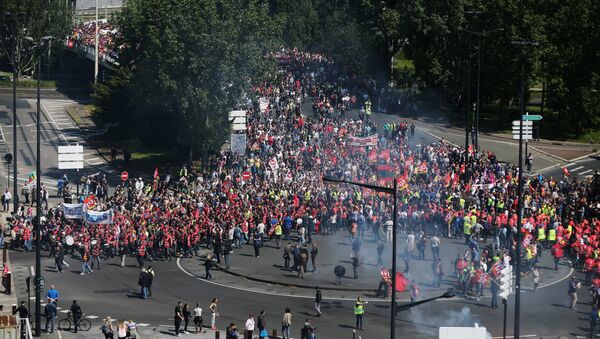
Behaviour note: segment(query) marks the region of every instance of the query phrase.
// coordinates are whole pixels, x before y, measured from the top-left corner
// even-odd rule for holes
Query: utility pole
[[[518,207],[517,214],[518,218],[517,222],[516,243],[517,241],[516,252],[516,270],[515,293],[515,309],[514,332],[514,339],[520,339],[520,298],[521,252],[522,248],[521,237],[521,232],[523,212],[523,200],[522,198],[523,192],[523,117],[525,114],[525,62],[524,57],[521,60],[521,75],[520,98],[520,111],[519,144],[519,162],[518,185]],[[513,41],[511,44],[524,47],[529,46],[535,46],[539,43],[531,41]]]

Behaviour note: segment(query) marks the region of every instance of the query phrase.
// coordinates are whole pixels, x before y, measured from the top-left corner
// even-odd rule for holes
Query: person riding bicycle
[[[74,321],[74,333],[77,333],[79,322],[83,314],[81,307],[78,305],[76,300],[73,300],[73,302],[71,306],[70,311]]]

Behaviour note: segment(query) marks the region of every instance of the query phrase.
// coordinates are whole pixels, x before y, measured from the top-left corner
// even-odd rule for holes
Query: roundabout
[[[301,298],[314,298],[316,286],[322,289],[324,299],[341,300],[355,300],[357,296],[370,301],[390,301],[377,296],[377,289],[381,279],[380,271],[382,267],[377,265],[377,246],[372,236],[367,234],[362,242],[358,256],[357,280],[353,278],[352,255],[352,247],[349,235],[345,232],[339,232],[334,235],[315,235],[312,239],[320,251],[316,259],[317,272],[311,272],[312,266],[310,260],[307,265],[308,270],[301,279],[296,272],[284,267],[283,249],[288,243],[297,244],[293,241],[282,241],[280,248],[276,248],[275,241],[267,241],[260,251],[260,257],[255,257],[252,245],[244,245],[230,254],[230,269],[225,268],[224,259],[212,273],[213,279],[205,279],[204,259],[213,251],[203,248],[200,252],[200,258],[178,258],[177,266],[186,274],[213,285],[250,292]],[[428,298],[440,295],[457,284],[457,275],[454,268],[454,261],[458,255],[464,255],[468,248],[462,239],[441,238],[440,255],[445,275],[439,288],[433,288],[432,253],[427,247],[425,260],[419,260],[415,255],[408,261],[409,271],[403,275],[409,282],[418,284],[420,292],[419,298]],[[544,282],[537,289],[553,285],[566,279],[574,272],[567,262],[563,262],[557,271],[554,270],[552,257],[548,251],[544,251],[538,264]],[[391,268],[391,243],[385,243],[382,258],[384,268]],[[401,233],[398,238],[398,253],[404,253],[407,235]],[[346,272],[338,286],[334,268],[339,265],[343,266]],[[522,291],[533,290],[533,279],[525,277],[522,280]],[[398,302],[410,302],[410,294],[408,288],[398,294]],[[403,255],[398,255],[398,272],[405,272],[406,262]],[[479,243],[481,251],[490,244]],[[459,296],[446,300],[465,299],[462,295]],[[487,292],[484,297],[491,297]],[[309,251],[312,244],[308,244]]]

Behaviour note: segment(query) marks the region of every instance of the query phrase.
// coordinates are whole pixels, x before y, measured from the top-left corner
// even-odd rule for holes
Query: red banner
[[[372,146],[377,146],[378,144],[378,136],[376,133],[375,135],[364,137],[363,138],[350,136],[348,138],[348,146],[357,146],[361,147]]]

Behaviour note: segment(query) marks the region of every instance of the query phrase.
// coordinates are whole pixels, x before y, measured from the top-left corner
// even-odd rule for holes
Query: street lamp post
[[[523,159],[522,155],[523,149],[523,116],[525,113],[525,105],[524,101],[525,97],[525,65],[523,59],[521,66],[520,102],[520,120],[519,135],[519,162],[518,185],[518,206],[517,217],[518,215],[517,225],[516,240],[517,244],[515,256],[516,256],[516,269],[515,294],[515,309],[514,332],[514,338],[519,339],[520,335],[520,276],[521,272],[520,268],[521,258],[521,232],[523,208],[523,201],[522,197],[523,193]],[[531,46],[537,46],[538,42],[528,41],[512,41],[511,44],[524,47]]]
[[[488,31],[473,31],[468,29],[460,28],[458,29],[469,34],[469,57],[468,80],[468,107],[470,104],[470,77],[471,73],[470,71],[471,49],[471,36],[473,35],[477,36],[477,41],[478,45],[477,50],[477,59],[476,102],[474,105],[473,114],[474,115],[472,124],[475,126],[475,132],[473,138],[473,146],[474,150],[478,150],[479,146],[478,142],[480,113],[480,86],[481,64],[481,37],[491,33],[503,31],[503,28],[500,28]],[[467,110],[467,118],[466,137],[468,141],[468,109]],[[468,143],[467,144],[466,148],[468,149]]]
[[[35,244],[36,248],[35,257],[35,277],[34,281],[35,287],[35,318],[36,326],[34,335],[38,338],[41,334],[41,283],[40,279],[41,275],[41,191],[41,92],[40,88],[43,48],[44,42],[51,41],[52,36],[45,36],[38,44],[32,37],[25,37],[25,39],[33,43],[33,47],[37,53],[37,92],[36,127],[36,186],[35,190],[36,194],[36,210],[35,235],[36,239]]]
[[[395,177],[393,183],[393,188],[367,184],[339,179],[324,177],[321,179],[325,182],[336,183],[344,183],[367,188],[379,192],[393,195],[393,222],[392,245],[392,293],[391,302],[390,325],[390,338],[395,339],[395,317],[397,312],[396,297],[396,263],[397,243],[396,239],[397,233],[397,180]]]

